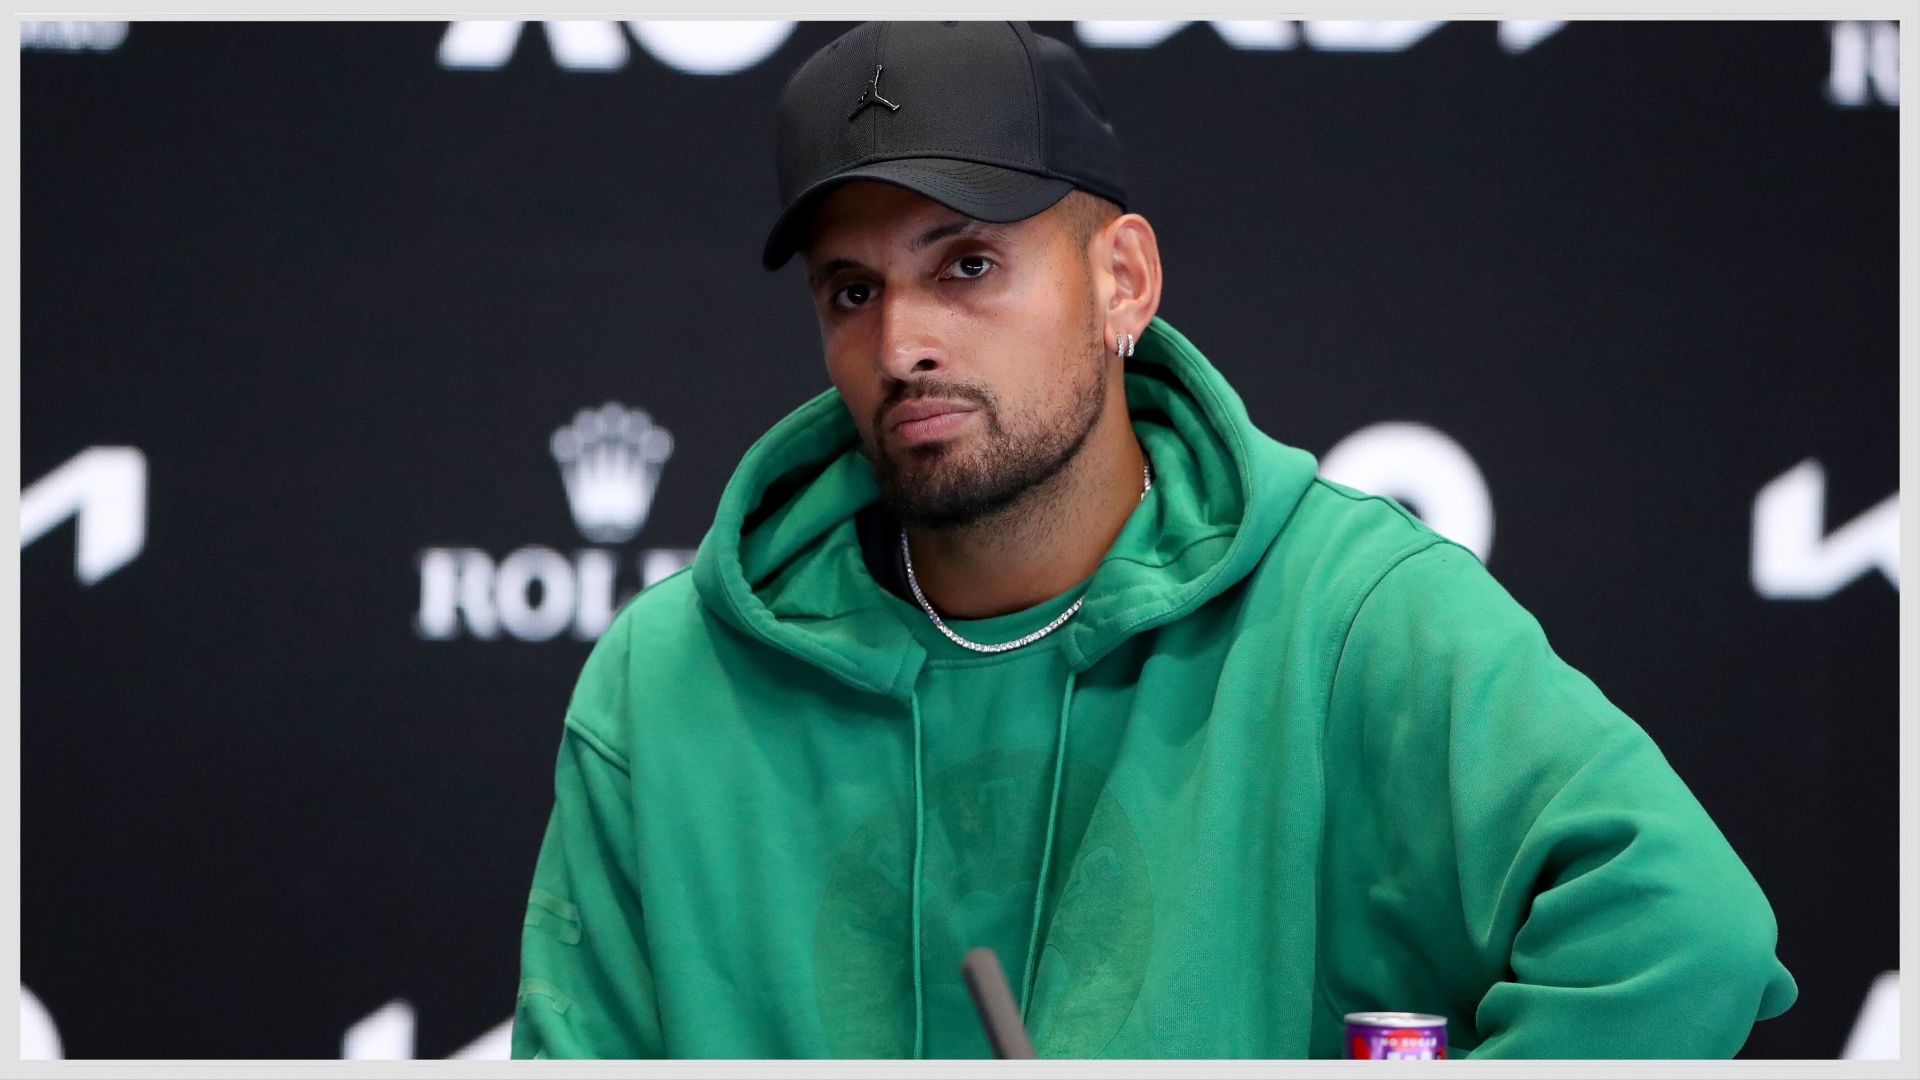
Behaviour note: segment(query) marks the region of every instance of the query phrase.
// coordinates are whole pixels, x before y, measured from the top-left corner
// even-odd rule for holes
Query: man
[[[808,59],[783,91],[777,140],[783,210],[763,255],[770,269],[801,253],[833,389],[800,406],[746,451],[691,568],[641,593],[594,648],[566,714],[551,818],[531,888],[514,1041],[515,1056],[987,1056],[959,963],[977,945],[996,951],[1040,1056],[1339,1058],[1346,1012],[1387,1009],[1444,1015],[1455,1055],[1726,1057],[1796,997],[1762,891],[1643,731],[1552,652],[1540,628],[1469,554],[1390,502],[1315,477],[1315,459],[1258,431],[1219,372],[1157,313],[1163,276],[1154,229],[1126,206],[1117,139],[1072,50],[1019,24],[917,22],[861,25]]]

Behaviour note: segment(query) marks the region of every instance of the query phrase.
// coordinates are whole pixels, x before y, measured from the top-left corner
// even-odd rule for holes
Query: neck
[[[1128,421],[1115,428],[1111,413],[1101,421],[1102,428],[1120,430],[1122,438],[1103,437],[1103,429],[1064,470],[994,516],[963,527],[942,530],[908,529],[914,574],[929,603],[944,617],[962,619],[987,618],[1023,610],[1067,591],[1093,574],[1140,501],[1146,460]]]

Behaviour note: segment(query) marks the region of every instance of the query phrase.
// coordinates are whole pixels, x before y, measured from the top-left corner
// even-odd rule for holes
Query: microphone
[[[962,974],[995,1057],[1003,1059],[1033,1059],[1037,1056],[1013,999],[1010,988],[996,954],[991,948],[977,947],[968,953],[962,965]]]

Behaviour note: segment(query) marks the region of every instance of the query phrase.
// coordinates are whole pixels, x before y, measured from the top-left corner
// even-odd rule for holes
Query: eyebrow
[[[996,239],[1004,239],[1008,231],[971,218],[962,218],[932,227],[907,245],[910,252],[917,252],[938,241],[957,235]]]
[[[909,253],[916,253],[937,242],[956,236],[968,236],[1002,243],[1008,236],[1009,230],[970,218],[959,218],[935,225],[907,243]],[[869,269],[857,261],[846,258],[833,258],[806,274],[809,286],[816,289],[833,276],[845,270],[864,270]]]

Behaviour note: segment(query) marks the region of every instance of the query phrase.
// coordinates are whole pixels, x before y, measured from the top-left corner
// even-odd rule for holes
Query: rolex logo
[[[896,111],[901,107],[879,95],[876,88],[884,65],[876,65],[875,73],[867,82],[855,107],[849,115],[849,122],[856,118],[861,110],[871,104],[882,104],[890,111]]]
[[[647,547],[622,554],[608,547],[588,546],[566,552],[536,541],[499,555],[471,545],[430,546],[418,551],[420,602],[414,625],[417,636],[432,641],[513,639],[524,642],[548,642],[565,633],[587,642],[600,636],[634,594],[683,569],[693,561],[697,548]],[[592,545],[630,541],[648,519],[662,465],[673,452],[674,439],[643,411],[610,402],[596,409],[585,409],[553,433],[549,446],[561,472],[574,523]]]
[[[661,468],[673,451],[673,438],[666,429],[655,426],[646,412],[609,402],[597,410],[581,410],[570,424],[561,426],[552,436],[551,451],[560,468],[574,521],[584,536],[595,543],[621,543],[631,538],[643,525],[649,513]]]

